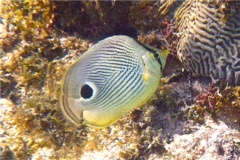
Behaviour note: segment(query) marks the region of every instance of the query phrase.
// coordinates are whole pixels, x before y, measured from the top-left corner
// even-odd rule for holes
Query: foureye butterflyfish
[[[126,36],[113,36],[100,41],[94,45],[80,57],[78,61],[73,64],[67,72],[63,79],[60,100],[60,107],[67,120],[76,125],[83,123],[94,128],[101,128],[109,126],[131,111],[143,105],[154,93],[157,90],[168,53],[168,50],[158,50],[142,44],[138,41]]]

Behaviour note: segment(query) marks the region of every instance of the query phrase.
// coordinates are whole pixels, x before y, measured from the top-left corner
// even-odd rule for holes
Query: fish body
[[[162,73],[163,68],[164,68],[168,51],[161,51],[148,47],[133,39],[127,36],[112,36],[101,41],[94,45],[87,51],[83,54],[77,62],[73,64],[67,72],[63,80],[60,102],[60,107],[65,117],[71,122],[76,125],[80,124],[82,121],[89,126],[96,128],[102,128],[111,125],[127,113],[143,105],[154,93],[158,87]]]

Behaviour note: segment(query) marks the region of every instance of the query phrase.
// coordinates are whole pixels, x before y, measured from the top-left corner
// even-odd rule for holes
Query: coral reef
[[[212,77],[214,80],[219,79],[228,82],[233,85],[240,85],[240,70],[239,72],[240,64],[240,20],[240,14],[238,7],[233,7],[230,2],[226,3],[222,2],[218,4],[214,1],[206,2],[208,1],[191,0],[187,0],[182,5],[177,11],[175,15],[177,22],[177,30],[180,37],[179,38],[177,49],[178,56],[186,68],[192,72],[195,76],[199,75]],[[227,4],[229,5],[228,9],[225,9]],[[240,6],[239,4],[235,6]]]
[[[187,48],[189,42],[184,40],[184,34],[190,36],[194,30],[194,26],[199,27],[201,32],[208,33],[202,26],[201,16],[190,16],[189,11],[193,11],[197,15],[196,6],[201,6],[208,13],[217,12],[210,15],[213,21],[218,31],[226,34],[219,33],[223,48],[220,53],[226,53],[226,57],[220,54],[220,58],[229,65],[233,64],[234,56],[239,56],[239,46],[234,55],[230,55],[230,47],[223,44],[228,36],[233,48],[239,45],[239,22],[235,13],[239,12],[239,3],[232,1],[208,1],[188,0],[184,2],[171,0],[155,1],[136,1],[130,2],[110,1],[106,2],[98,1],[61,2],[44,0],[40,1],[19,0],[11,1],[0,0],[0,88],[1,92],[0,105],[0,159],[124,159],[227,159],[231,160],[239,158],[240,129],[239,86],[234,87],[223,83],[210,84],[211,80],[200,77],[192,78],[190,73],[186,72],[176,57],[180,52],[180,45],[185,43]],[[99,130],[92,129],[82,125],[74,127],[67,122],[60,111],[58,101],[59,90],[62,78],[66,71],[78,58],[85,51],[97,40],[115,34],[125,34],[136,38],[136,30],[139,40],[152,46],[169,49],[171,54],[167,61],[164,75],[169,76],[162,79],[161,84],[155,95],[149,101],[146,105],[125,116],[117,123],[105,129]],[[200,46],[205,45],[202,49],[210,46],[201,40],[200,34],[193,33],[199,38]],[[213,78],[229,77],[233,76],[233,71],[226,75],[222,69],[222,76]],[[237,76],[239,64],[232,67]],[[180,6],[176,15],[177,21],[174,20],[174,11]],[[191,28],[190,32],[184,29],[187,24]],[[205,70],[196,70],[200,73],[209,73]],[[223,30],[224,23],[227,31]],[[231,32],[235,26],[235,33]],[[232,40],[235,35],[236,41]],[[199,13],[203,11],[198,9]]]
[[[229,119],[235,123],[239,123],[240,121],[240,116],[239,118],[240,112],[240,87],[238,86],[234,87],[228,86],[220,88],[215,86],[213,86],[204,92],[201,92],[196,98],[196,104],[197,104],[203,108],[204,106],[205,108],[204,110],[210,113],[214,116],[216,116],[223,113],[227,113],[228,115],[228,119]]]
[[[47,37],[52,24],[53,23],[54,15],[52,12],[54,5],[50,4],[50,1],[46,0],[42,1],[30,1],[26,0],[22,1],[19,0],[15,1],[1,1],[1,8],[0,12],[1,18],[5,19],[4,20],[4,23],[13,30],[16,34],[13,39],[8,36],[13,36],[11,35],[4,37],[8,39],[8,41],[2,41],[1,47],[5,47],[2,49],[6,50],[6,46],[13,46],[14,43],[15,45],[17,40],[31,41],[34,39],[44,39]],[[11,41],[10,45],[9,41]]]
[[[56,16],[55,20],[56,22],[56,26],[61,29],[70,34],[74,33],[85,38],[91,39],[93,40],[109,36],[115,34],[123,34],[131,36],[136,37],[135,31],[128,25],[128,14],[130,10],[132,3],[131,1],[126,1],[122,2],[118,1],[79,1],[75,2],[53,2],[56,6],[55,11]]]
[[[143,43],[148,44],[152,46],[164,49],[168,48],[169,49],[170,49],[172,44],[174,31],[174,23],[172,19],[173,18],[173,14],[169,14],[165,16],[162,15],[166,14],[167,10],[162,11],[159,9],[172,5],[172,1],[169,5],[168,1],[162,4],[161,2],[151,1],[138,1],[140,2],[135,2],[130,9],[129,18],[129,22],[133,27],[139,31],[139,35],[138,37]],[[173,7],[171,8],[176,8],[177,5]],[[170,53],[175,52],[170,50]]]

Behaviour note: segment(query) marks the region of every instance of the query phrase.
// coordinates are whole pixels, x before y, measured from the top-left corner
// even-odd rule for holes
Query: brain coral
[[[177,27],[179,35],[179,39],[177,48],[178,56],[186,68],[195,76],[199,75],[212,77],[214,80],[218,79],[229,82],[231,84],[236,85],[240,85],[240,8],[238,2],[233,2],[232,4],[224,2],[196,0],[186,0],[179,8],[175,14],[176,19],[178,23]]]

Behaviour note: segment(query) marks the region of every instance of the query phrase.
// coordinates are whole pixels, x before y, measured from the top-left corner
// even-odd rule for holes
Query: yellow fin
[[[150,77],[149,72],[147,71],[144,73],[143,73],[142,77],[144,81],[149,81]]]
[[[142,56],[142,57],[144,65],[144,70],[142,74],[142,77],[144,81],[148,82],[150,78],[149,69],[147,65],[148,65],[149,61],[148,57],[146,55]]]

